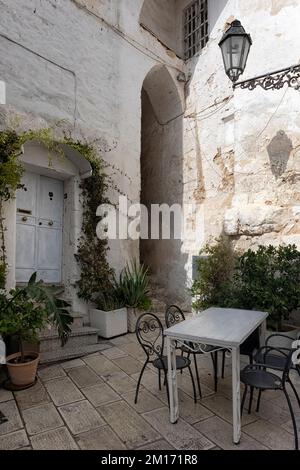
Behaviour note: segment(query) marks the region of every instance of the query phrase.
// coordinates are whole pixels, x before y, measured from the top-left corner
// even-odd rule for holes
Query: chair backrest
[[[139,342],[146,354],[149,361],[153,361],[156,357],[160,357],[163,355],[164,345],[163,325],[157,316],[151,313],[145,313],[138,318],[136,326],[136,335]]]
[[[171,305],[166,309],[165,316],[165,322],[168,329],[176,324],[181,322],[185,320],[185,316],[181,309],[177,306],[175,305]]]
[[[292,367],[300,364],[300,342],[296,340],[293,344],[291,349],[283,351],[284,348],[281,349],[281,351],[286,357],[286,361],[284,369],[282,379],[284,383],[289,377],[289,373]]]

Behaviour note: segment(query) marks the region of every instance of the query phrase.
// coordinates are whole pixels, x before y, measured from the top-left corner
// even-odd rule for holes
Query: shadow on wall
[[[168,71],[165,67],[155,67],[145,79],[142,94],[141,190],[141,201],[148,209],[149,214],[153,204],[166,204],[170,206],[177,204],[182,206],[183,200],[183,111],[176,85]],[[182,241],[172,238],[172,223],[171,226],[171,240],[156,239],[141,240],[140,247],[140,253],[141,261],[147,265],[150,269],[154,286],[159,288],[160,296],[165,298],[170,303],[178,303],[183,304],[186,300],[187,294],[186,290],[187,278],[185,267],[188,256],[181,253]],[[142,217],[142,224],[147,222]],[[151,215],[147,220],[151,222]]]
[[[276,179],[280,178],[286,170],[291,153],[293,150],[293,146],[292,141],[283,130],[280,130],[272,139],[267,147],[268,154],[270,160],[271,170]]]

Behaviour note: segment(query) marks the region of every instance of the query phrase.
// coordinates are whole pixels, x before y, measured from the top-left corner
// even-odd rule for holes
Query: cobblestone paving
[[[137,381],[143,362],[143,353],[134,335],[128,335],[111,341],[113,348],[80,359],[41,368],[37,384],[30,389],[20,392],[12,393],[0,388],[0,409],[10,420],[0,426],[0,450],[21,449],[75,449],[110,450],[127,449],[170,450],[253,449],[293,449],[294,443],[291,420],[285,400],[280,391],[263,393],[260,413],[255,413],[255,402],[251,416],[244,413],[241,445],[235,446],[232,442],[232,429],[230,359],[227,359],[225,380],[219,379],[219,389],[216,395],[213,390],[212,365],[209,356],[199,358],[203,398],[194,405],[190,376],[185,373],[178,375],[180,408],[180,419],[176,425],[170,425],[165,388],[159,392],[157,372],[150,366],[146,371],[140,392],[138,404],[134,405],[134,397]],[[300,433],[300,408],[291,393],[292,401]],[[300,377],[295,373],[293,380],[300,393]]]

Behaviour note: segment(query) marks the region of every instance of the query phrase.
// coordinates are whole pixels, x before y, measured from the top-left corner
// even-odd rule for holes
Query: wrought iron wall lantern
[[[300,64],[271,72],[242,81],[238,81],[239,77],[243,74],[246,67],[248,57],[252,43],[251,37],[245,30],[240,21],[234,20],[230,27],[225,33],[219,43],[222,53],[225,70],[228,76],[233,83],[233,88],[239,88],[253,90],[258,87],[268,90],[278,90],[282,88],[286,85],[300,91]]]

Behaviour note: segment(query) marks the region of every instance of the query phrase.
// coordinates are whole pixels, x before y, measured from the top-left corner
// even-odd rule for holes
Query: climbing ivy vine
[[[96,215],[97,208],[100,204],[109,202],[105,195],[109,185],[110,180],[105,173],[102,159],[95,147],[87,142],[76,141],[65,134],[59,139],[54,138],[53,128],[27,131],[19,134],[14,130],[10,129],[0,132],[0,256],[0,288],[5,288],[7,266],[5,242],[5,226],[4,203],[15,197],[16,190],[22,187],[21,180],[24,170],[21,162],[22,146],[28,141],[34,140],[44,144],[50,150],[62,153],[60,144],[67,144],[77,150],[90,162],[93,172],[92,176],[81,182],[83,213],[82,231],[78,244],[76,259],[80,266],[81,272],[80,278],[77,282],[78,296],[87,301],[93,300],[98,292],[105,291],[111,289],[114,274],[107,261],[108,244],[106,240],[99,240],[96,234],[96,227],[100,219]]]

